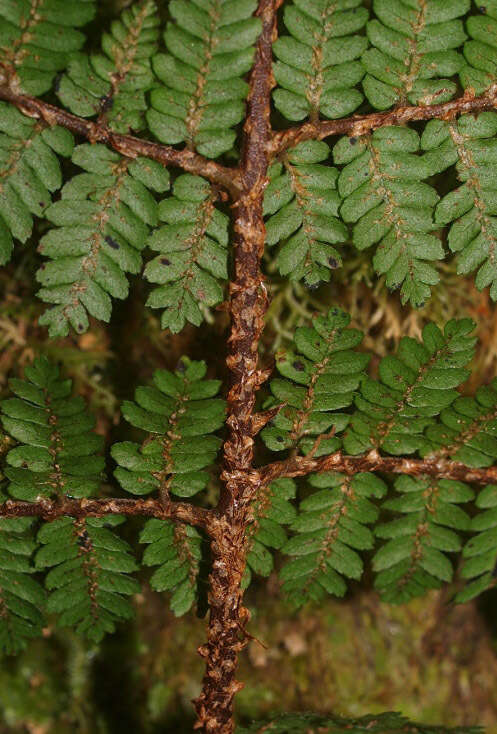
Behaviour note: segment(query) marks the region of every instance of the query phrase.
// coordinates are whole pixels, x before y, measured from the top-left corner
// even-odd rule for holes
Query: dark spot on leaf
[[[120,249],[120,246],[116,240],[109,236],[105,236],[105,242],[112,248],[118,250],[116,249]]]
[[[42,271],[46,268],[46,264],[42,264],[39,269]]]
[[[183,373],[186,371],[186,364],[181,360],[180,360],[176,368],[176,371]]]
[[[300,372],[304,371],[305,367],[303,363],[300,361],[295,361],[292,366],[295,370]]]
[[[84,331],[84,327],[83,324],[79,323],[77,326],[77,330],[80,332]]]
[[[167,266],[171,264],[170,260],[166,258],[161,258],[160,263],[166,266]]]
[[[329,257],[328,260],[328,262],[331,268],[336,269],[334,268],[338,268],[339,264],[337,260],[335,258],[331,257]]]
[[[282,436],[278,436],[276,440],[281,443],[284,442],[284,438]]]
[[[25,461],[22,462],[22,467],[24,468],[28,468],[28,463]]]
[[[486,6],[478,6],[480,7],[478,9],[480,13],[485,14],[486,14],[487,10]]]
[[[114,102],[114,98],[110,95],[106,95],[100,98],[100,111],[103,113],[108,111],[112,109]]]
[[[351,136],[349,139],[349,141],[351,145],[355,145],[357,141],[357,138],[355,136]]]
[[[41,202],[40,200],[39,205],[41,208],[45,208],[46,207],[46,203],[42,201]]]
[[[61,73],[59,73],[55,78],[54,84],[54,88],[55,92],[58,92],[59,91],[62,78],[63,74]]]

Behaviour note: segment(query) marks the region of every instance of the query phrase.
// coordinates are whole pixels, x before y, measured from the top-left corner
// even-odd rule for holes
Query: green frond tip
[[[465,89],[472,89],[476,95],[480,95],[497,80],[497,0],[489,0],[480,6],[481,15],[472,15],[467,18],[466,29],[470,39],[464,45],[464,56],[467,63],[460,72],[460,80]]]
[[[128,295],[129,286],[125,273],[139,273],[142,264],[141,251],[145,246],[150,228],[157,224],[157,202],[151,192],[163,192],[169,188],[169,172],[158,163],[144,158],[127,159],[103,145],[87,143],[76,147],[71,160],[86,172],[75,176],[63,186],[61,198],[46,210],[45,216],[55,226],[41,240],[38,251],[50,259],[38,269],[37,278],[43,287],[37,292],[42,300],[54,305],[43,314],[38,323],[48,326],[50,337],[67,336],[70,325],[79,335],[89,328],[89,315],[108,323],[112,309],[112,298],[124,299]]]
[[[449,101],[456,93],[457,85],[450,79],[464,67],[464,57],[457,50],[467,38],[461,18],[470,8],[471,0],[393,0],[373,0],[373,10],[376,17],[367,24],[367,36],[372,47],[362,55],[362,62],[367,72],[363,82],[364,91],[370,103],[377,109],[386,109],[395,105],[411,104],[416,105],[432,105]]]
[[[41,635],[44,621],[41,611],[45,605],[45,594],[43,589],[31,576],[35,570],[31,560],[33,553],[37,546],[32,532],[33,518],[4,519],[0,519],[0,650],[8,655],[24,650],[30,639]],[[8,498],[1,492],[0,503]]]
[[[111,129],[120,133],[142,130],[145,125],[144,114],[147,108],[145,93],[154,86],[154,76],[151,66],[151,57],[157,52],[159,35],[159,13],[154,0],[141,0],[123,11],[119,19],[112,22],[109,32],[102,35],[102,53],[88,56],[81,54],[72,60],[65,75],[60,80],[57,93],[63,104],[75,114],[84,117],[98,116],[98,121],[107,123]]]
[[[228,277],[227,266],[229,218],[215,207],[216,194],[208,182],[199,177],[184,173],[174,181],[173,196],[160,202],[158,212],[159,220],[167,223],[154,231],[148,241],[148,247],[159,254],[147,264],[143,275],[151,282],[159,285],[152,290],[147,302],[150,307],[164,309],[161,320],[161,327],[178,334],[187,322],[198,326],[203,322],[203,309],[219,304],[224,299],[224,287]]]
[[[491,384],[479,387],[474,397],[464,396],[459,397],[447,408],[441,411],[439,423],[428,427],[425,432],[425,440],[421,451],[424,456],[443,458],[449,457],[470,467],[489,467],[497,462],[497,378]]]
[[[149,433],[148,438],[140,445],[131,442],[117,443],[112,448],[112,456],[119,465],[114,474],[123,488],[134,495],[145,495],[157,490],[163,495],[170,493],[182,497],[191,497],[205,488],[209,480],[209,473],[201,470],[213,463],[222,440],[212,434],[223,425],[225,416],[225,401],[214,397],[219,392],[220,381],[204,379],[207,367],[204,362],[194,362],[183,357],[174,373],[166,370],[155,370],[152,386],[136,388],[135,402],[125,401],[122,407],[123,416],[132,425]]]
[[[46,574],[45,585],[49,592],[47,607],[48,612],[57,615],[57,624],[62,627],[71,626],[81,635],[95,642],[99,642],[105,634],[114,631],[116,622],[128,619],[134,614],[131,605],[125,597],[137,593],[141,587],[129,574],[138,568],[131,554],[129,545],[106,526],[123,522],[122,518],[115,516],[112,520],[98,519],[74,520],[70,518],[61,518],[43,526],[38,534],[38,541],[42,546],[36,555],[35,562],[38,569],[52,569]]]
[[[375,272],[386,275],[386,286],[392,290],[401,289],[402,304],[409,302],[416,308],[421,307],[430,296],[430,287],[438,283],[439,275],[431,263],[444,258],[444,251],[440,240],[431,233],[436,227],[432,213],[440,197],[432,186],[422,181],[430,175],[429,166],[419,153],[420,141],[418,133],[409,127],[382,127],[360,138],[344,137],[333,148],[334,163],[345,164],[338,179],[338,190],[344,201],[340,209],[341,216],[346,223],[353,223],[353,243],[360,251],[377,244],[373,262]]]
[[[332,308],[327,314],[315,317],[312,322],[312,327],[301,327],[296,330],[294,340],[295,348],[276,354],[276,366],[282,377],[272,379],[270,386],[273,397],[268,400],[264,407],[286,404],[260,434],[267,447],[274,451],[297,448],[305,454],[313,449],[316,456],[332,452],[340,447],[340,440],[333,434],[342,432],[348,424],[349,415],[339,411],[351,405],[369,357],[354,350],[362,342],[362,332],[348,327],[351,318],[338,308]],[[315,446],[317,437],[328,432],[333,433]]]
[[[430,174],[439,173],[456,163],[456,169],[461,185],[444,196],[435,209],[435,221],[438,226],[450,226],[447,239],[450,250],[457,253],[457,274],[466,275],[476,270],[475,285],[479,291],[489,286],[492,300],[497,300],[497,265],[493,254],[497,244],[497,180],[495,174],[495,164],[497,160],[497,112],[487,110],[476,117],[472,115],[466,115],[451,123],[435,120],[428,122],[422,137],[422,146],[426,150],[425,159],[430,169]]]
[[[463,589],[457,594],[455,600],[459,602],[469,601],[488,589],[495,586],[497,569],[497,485],[488,485],[477,494],[476,505],[480,511],[471,520],[471,530],[475,534],[466,544],[463,550],[463,556],[464,562],[460,574],[467,582]]]
[[[143,563],[147,566],[159,566],[150,577],[150,584],[153,589],[160,592],[167,591],[171,593],[170,604],[171,611],[178,617],[189,611],[195,602],[198,596],[199,573],[202,560],[202,538],[195,528],[180,523],[176,524],[171,521],[163,521],[156,519],[150,519],[145,525],[140,537],[140,542],[148,544],[143,556]]]
[[[0,66],[4,68],[9,77],[14,77],[14,83],[22,93],[38,96],[48,91],[57,72],[66,67],[72,57],[77,54],[85,40],[85,35],[76,29],[83,26],[93,19],[96,9],[94,0],[14,0],[0,3]]]
[[[24,115],[12,106],[4,102],[0,102],[0,266],[5,264],[11,259],[14,238],[24,244],[33,232],[33,216],[42,216],[51,203],[51,194],[62,186],[62,175],[58,155],[68,157],[72,154],[74,143],[71,133],[58,126],[50,127],[43,121],[36,121]]]
[[[323,281],[328,281],[332,271],[342,265],[341,256],[335,245],[348,241],[348,229],[338,217],[341,200],[336,189],[338,174],[337,168],[324,165],[330,154],[329,146],[323,141],[307,141],[298,145],[288,152],[281,161],[272,165],[269,171],[270,182],[264,194],[264,214],[268,217],[266,223],[266,242],[270,246],[282,243],[276,259],[281,274],[287,276],[294,281],[303,279],[308,287],[314,287]]]
[[[95,493],[99,488],[103,477],[104,459],[96,454],[102,447],[102,438],[93,432],[95,420],[87,411],[82,397],[71,397],[72,381],[60,378],[59,369],[44,357],[39,357],[25,371],[25,380],[11,379],[8,385],[16,397],[1,401],[1,421],[6,432],[20,443],[7,453],[5,475],[10,481],[8,488],[9,494],[17,499],[35,502],[41,497],[70,495],[76,497],[85,497]]]
[[[232,149],[237,134],[233,128],[243,119],[248,86],[242,78],[251,68],[254,54],[254,44],[260,32],[261,22],[252,15],[258,6],[256,0],[170,0],[168,10],[173,20],[167,24],[164,39],[168,54],[158,54],[153,60],[153,68],[162,85],[151,92],[151,108],[147,114],[148,126],[161,142],[172,144],[184,142],[201,154],[213,158]]]
[[[282,546],[281,553],[295,557],[282,567],[279,578],[283,581],[283,589],[294,605],[299,606],[310,600],[319,601],[327,594],[343,597],[347,588],[345,578],[360,579],[363,571],[363,563],[358,551],[371,549],[374,544],[374,535],[368,527],[377,520],[378,510],[370,498],[375,497],[380,498],[388,491],[385,483],[372,473],[360,473],[352,478],[334,472],[310,476],[309,485],[319,490],[300,502],[298,516],[289,526],[296,534]]]
[[[464,366],[473,358],[475,339],[470,335],[476,326],[470,319],[450,320],[443,331],[433,323],[429,323],[424,327],[421,342],[409,337],[402,337],[395,357],[390,355],[382,359],[379,366],[379,381],[367,377],[363,378],[359,395],[355,399],[356,411],[353,415],[343,441],[345,451],[350,454],[357,454],[375,448],[394,455],[411,454],[425,447],[423,433],[427,427],[435,424],[435,418],[459,397],[456,388],[468,378],[469,372]]]
[[[247,565],[243,583],[245,588],[249,586],[253,573],[265,577],[269,576],[273,569],[274,565],[272,550],[280,550],[287,540],[287,535],[284,526],[290,524],[296,518],[296,510],[290,500],[295,499],[296,495],[296,485],[294,480],[285,478],[273,481],[261,490],[252,505],[251,510],[253,519],[246,532]]]
[[[377,573],[375,584],[385,601],[392,603],[404,603],[415,597],[423,595],[428,589],[440,588],[444,582],[451,582],[453,575],[453,566],[447,554],[460,551],[462,544],[460,535],[470,528],[470,516],[457,505],[473,500],[474,493],[467,485],[457,481],[420,479],[401,475],[395,482],[395,489],[400,495],[383,503],[382,509],[396,514],[397,518],[375,527],[375,535],[386,540],[373,557],[373,568]]]
[[[355,88],[364,75],[364,68],[359,58],[367,46],[367,38],[356,33],[362,30],[368,20],[368,13],[361,0],[293,0],[293,4],[286,4],[284,10],[284,23],[290,35],[281,35],[272,47],[278,60],[272,68],[279,87],[273,93],[274,104],[287,120],[299,121],[309,116],[313,119],[321,114],[329,118],[340,118],[350,114],[362,103],[363,95]]]
[[[403,732],[411,734],[485,734],[480,727],[462,727],[450,728],[413,723],[400,714],[396,713],[385,712],[352,719],[333,716],[308,713],[300,714],[278,714],[269,721],[255,723],[247,728],[237,728],[237,734],[350,734],[385,734],[390,731],[394,734],[399,734]]]

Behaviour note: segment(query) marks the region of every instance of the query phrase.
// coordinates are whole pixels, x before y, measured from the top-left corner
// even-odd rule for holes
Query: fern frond
[[[474,284],[480,291],[490,285],[490,297],[497,301],[497,266],[494,261],[494,252],[497,245],[497,183],[494,172],[494,166],[497,159],[497,112],[489,111],[477,116],[467,115],[451,123],[434,120],[429,122],[423,134],[422,145],[427,152],[425,158],[429,165],[431,174],[442,172],[454,163],[462,185],[446,194],[436,207],[435,222],[439,225],[451,225],[447,240],[450,250],[457,253],[457,272],[464,275],[478,269]]]
[[[481,94],[497,80],[497,63],[496,59],[497,45],[497,0],[489,0],[478,7],[482,15],[469,15],[466,24],[466,30],[471,39],[464,44],[464,56],[467,63],[460,72],[461,83],[465,89],[472,89],[476,95]]]
[[[462,69],[464,62],[462,54],[456,51],[467,38],[461,18],[470,9],[470,0],[373,0],[373,10],[376,17],[368,23],[367,34],[372,47],[363,54],[362,61],[367,72],[363,82],[364,92],[372,106],[378,109],[386,109],[396,104],[432,105],[449,101],[457,91],[457,85],[449,79]]]
[[[464,562],[460,573],[461,577],[468,580],[467,584],[456,596],[456,602],[466,602],[495,585],[497,561],[497,485],[489,485],[479,492],[476,498],[476,506],[483,511],[476,514],[471,521],[471,530],[477,534],[467,542],[463,550]]]
[[[25,369],[25,380],[13,379],[9,381],[10,388],[17,397],[3,400],[1,404],[2,413],[1,420],[6,431],[21,444],[7,453],[5,475],[10,480],[8,491],[11,496],[23,500],[34,502],[41,497],[70,495],[76,497],[86,497],[98,490],[102,479],[104,459],[96,454],[102,447],[102,438],[92,431],[96,420],[88,414],[83,398],[71,396],[72,382],[60,377],[58,368],[42,356]]]
[[[426,429],[425,436],[426,442],[422,449],[422,454],[433,458],[444,457],[449,457],[470,467],[485,467],[492,466],[497,460],[497,380],[494,379],[490,385],[479,387],[474,397],[465,396],[457,398],[452,405],[441,412],[439,423]]]
[[[208,182],[199,177],[184,173],[174,181],[173,196],[160,202],[158,211],[159,219],[167,224],[154,231],[148,241],[148,246],[160,254],[147,264],[144,274],[150,282],[159,284],[150,294],[146,304],[154,308],[163,308],[161,327],[178,334],[188,321],[199,327],[203,319],[202,307],[211,307],[221,303],[224,295],[223,287],[227,279],[228,230],[229,218],[215,207],[216,194]]]
[[[363,379],[360,393],[355,400],[357,411],[353,416],[343,441],[346,453],[357,454],[372,448],[381,449],[392,455],[411,454],[424,445],[423,432],[443,410],[452,404],[459,396],[456,389],[470,374],[464,366],[472,359],[475,340],[471,335],[475,325],[470,319],[450,320],[443,331],[431,322],[423,328],[422,343],[409,337],[402,338],[395,356],[388,356],[382,359],[379,366],[379,382],[367,377]]]
[[[0,66],[4,68],[13,86],[25,94],[40,95],[48,91],[57,72],[66,67],[71,57],[77,53],[85,41],[84,35],[76,29],[92,20],[95,14],[95,2],[91,0],[4,0],[0,5]]]
[[[154,71],[164,85],[151,93],[151,108],[146,115],[149,127],[161,142],[172,144],[183,142],[203,155],[214,158],[232,148],[236,137],[234,126],[243,119],[248,86],[241,78],[251,67],[253,56],[253,46],[261,28],[259,19],[251,17],[257,6],[256,0],[171,0],[167,8],[174,21],[167,24],[164,39],[168,54],[158,54],[153,61]]]
[[[472,500],[475,494],[467,485],[457,481],[420,479],[401,475],[395,482],[395,489],[401,496],[383,502],[382,509],[402,516],[375,527],[375,535],[388,540],[376,553],[373,559],[373,567],[377,574],[375,584],[385,601],[392,603],[403,603],[414,597],[422,595],[429,589],[440,588],[443,582],[451,582],[453,575],[453,566],[446,554],[459,551],[462,545],[459,533],[468,530],[470,526],[470,517],[457,505]]]
[[[104,519],[84,519],[60,518],[43,526],[38,533],[37,539],[42,546],[36,555],[35,562],[38,569],[51,569],[46,576],[46,587],[50,592],[47,605],[48,612],[57,614],[57,624],[62,627],[71,626],[81,635],[95,642],[99,642],[105,634],[114,631],[116,622],[129,618],[134,614],[131,605],[125,597],[138,592],[141,587],[129,574],[138,568],[131,554],[129,545],[104,525],[115,525],[124,520],[117,516]]]
[[[37,546],[32,532],[33,518],[24,518],[8,519],[2,518],[0,522],[0,649],[7,654],[14,654],[25,648],[30,639],[41,635],[44,620],[41,611],[45,605],[45,594],[43,589],[31,576],[35,570],[30,558]],[[0,502],[8,499],[1,493]]]
[[[149,189],[161,192],[169,188],[169,173],[159,163],[142,158],[132,160],[124,158],[100,144],[82,144],[74,150],[72,161],[86,172],[75,176],[62,189],[61,199],[47,209],[44,216],[58,228],[49,231],[40,241],[39,252],[52,259],[38,270],[37,279],[43,285],[38,294],[44,301],[55,305],[46,311],[40,319],[40,324],[49,326],[49,332],[52,337],[67,335],[70,325],[79,333],[85,332],[89,327],[88,315],[108,323],[112,308],[111,297],[123,299],[128,293],[128,282],[124,273],[137,273],[141,267],[141,251],[145,246],[150,226],[157,225],[157,204]]]
[[[319,601],[327,594],[343,596],[347,588],[344,578],[360,579],[363,571],[363,563],[357,551],[372,549],[375,537],[367,525],[374,523],[378,516],[378,508],[370,501],[371,496],[381,498],[387,490],[385,483],[373,474],[363,473],[350,477],[336,473],[325,473],[318,475],[312,475],[309,480],[311,487],[321,490],[312,494],[300,503],[298,515],[290,527],[296,534],[282,546],[281,553],[296,557],[284,565],[280,573],[284,591],[289,595],[293,604],[299,606],[309,600]]]
[[[267,447],[274,451],[279,451],[292,448],[307,453],[313,449],[316,456],[338,449],[340,442],[336,437],[327,437],[315,447],[316,437],[329,431],[333,425],[335,432],[343,431],[349,420],[348,414],[335,412],[351,405],[363,371],[369,360],[368,356],[352,350],[362,341],[362,334],[358,330],[349,328],[350,317],[339,309],[333,308],[327,314],[313,318],[312,327],[301,327],[296,330],[294,339],[296,351],[290,350],[276,355],[276,366],[282,377],[271,380],[270,387],[274,397],[266,404],[268,408],[282,403],[286,405],[260,434]]]
[[[74,113],[83,117],[99,116],[99,122],[106,122],[110,128],[120,133],[126,133],[130,130],[140,131],[145,125],[144,114],[147,108],[145,93],[154,85],[154,77],[151,66],[151,58],[158,50],[159,28],[159,14],[154,0],[141,0],[123,11],[120,18],[111,23],[110,33],[104,33],[102,39],[102,53],[88,56],[80,54],[70,64],[66,74],[61,78],[57,93],[63,104]]]
[[[462,727],[450,728],[417,724],[397,713],[385,712],[353,719],[334,716],[325,716],[309,713],[300,713],[278,714],[269,721],[255,723],[247,728],[238,728],[239,734],[346,734],[350,732],[354,734],[385,734],[390,731],[394,734],[400,734],[404,732],[412,734],[483,734],[483,730],[479,727]]]
[[[343,221],[354,223],[353,243],[361,251],[377,244],[373,265],[377,273],[386,275],[386,285],[391,291],[401,287],[401,299],[403,304],[409,301],[416,307],[421,307],[430,295],[430,287],[439,281],[438,273],[430,263],[445,257],[440,239],[429,233],[436,228],[433,218],[433,209],[440,198],[434,188],[422,180],[430,175],[428,165],[418,153],[420,146],[419,134],[414,130],[406,127],[384,127],[360,138],[344,137],[333,148],[334,162],[345,165],[338,178],[338,191],[345,200],[340,210]]]
[[[252,572],[264,577],[269,576],[274,566],[272,550],[279,550],[287,540],[287,535],[283,526],[292,522],[296,516],[295,506],[289,501],[296,497],[296,483],[291,479],[284,478],[273,481],[259,492],[251,508],[253,519],[247,530],[246,536],[247,564],[243,585],[248,586],[251,580]]]
[[[202,470],[213,462],[222,440],[211,434],[223,425],[225,414],[225,401],[214,397],[218,393],[220,382],[216,380],[205,380],[206,366],[204,362],[194,362],[183,357],[174,373],[164,370],[155,370],[153,378],[154,386],[136,388],[135,402],[125,401],[122,407],[123,415],[130,424],[149,433],[148,438],[140,445],[130,442],[117,443],[112,446],[112,455],[119,465],[114,474],[124,490],[136,495],[145,495],[157,490],[164,499],[171,493],[181,497],[190,497],[205,489],[210,475]]]
[[[12,106],[0,101],[0,265],[6,264],[11,257],[14,238],[24,243],[31,235],[33,228],[33,215],[41,216],[51,202],[51,194],[62,186],[62,175],[58,155],[69,157],[73,152],[74,143],[72,135],[61,127],[50,127],[43,121],[31,120]]]
[[[311,141],[300,144],[288,152],[281,162],[275,163],[269,171],[270,183],[264,195],[264,213],[268,218],[266,224],[266,242],[271,247],[280,242],[284,243],[279,252],[276,259],[281,274],[289,276],[292,281],[304,279],[306,284],[311,287],[330,279],[330,271],[341,266],[342,262],[340,254],[332,245],[345,242],[348,238],[348,230],[338,218],[338,212],[341,201],[336,188],[338,169],[323,164],[329,157],[330,151],[326,142]]]
[[[143,563],[148,566],[160,566],[151,576],[150,583],[153,589],[160,592],[166,591],[171,592],[170,607],[175,616],[181,616],[190,610],[198,595],[197,591],[200,565],[202,558],[202,538],[195,528],[170,521],[163,521],[153,518],[146,523],[140,535],[140,542],[149,544],[143,556]]]
[[[317,119],[320,113],[331,119],[343,117],[353,112],[361,103],[363,96],[355,87],[361,80],[364,74],[364,68],[359,58],[367,46],[366,37],[356,34],[367,24],[368,12],[362,5],[362,0],[293,0],[293,4],[284,5],[284,23],[290,35],[281,35],[272,47],[278,60],[273,67],[274,76],[279,86],[273,93],[274,104],[287,120],[299,121],[307,117]]]

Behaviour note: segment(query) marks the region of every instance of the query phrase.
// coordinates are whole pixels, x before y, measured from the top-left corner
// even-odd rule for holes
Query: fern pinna
[[[372,354],[363,345],[360,317],[352,321],[339,302],[334,277],[343,267],[355,268],[400,295],[401,305],[429,308],[434,288],[443,288],[446,268],[474,277],[475,287],[497,301],[495,160],[497,133],[497,1],[476,5],[467,0],[289,0],[135,0],[109,22],[91,0],[0,0],[0,261],[15,282],[20,266],[36,265],[37,297],[48,305],[36,323],[53,338],[87,345],[98,322],[128,322],[124,311],[113,312],[113,299],[126,300],[131,289],[152,310],[146,319],[170,335],[215,322],[226,335],[226,374],[215,359],[166,358],[163,366],[143,369],[148,382],[122,403],[123,421],[109,442],[54,361],[42,355],[16,366],[2,401],[0,537],[0,646],[8,653],[21,649],[53,619],[95,642],[132,614],[140,567],[177,616],[196,608],[210,611],[203,686],[195,703],[198,730],[232,734],[238,655],[250,638],[243,592],[257,576],[274,576],[294,607],[345,593],[367,573],[385,602],[400,603],[447,584],[450,598],[463,603],[495,585],[497,554],[497,382],[470,381],[476,338],[471,318],[432,319],[420,311],[418,338],[406,336]],[[366,730],[398,731],[408,725],[396,714],[353,720],[294,714],[259,724],[245,731]],[[286,288],[301,319],[274,355],[263,332],[272,292]],[[138,536],[143,552],[119,532],[130,516],[144,518]],[[306,289],[317,291],[315,316],[296,300]],[[40,348],[43,355],[60,355],[61,343]]]

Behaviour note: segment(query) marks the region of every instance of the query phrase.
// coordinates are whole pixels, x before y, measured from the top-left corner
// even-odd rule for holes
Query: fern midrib
[[[321,514],[324,519],[328,513],[332,513],[330,518],[328,531],[323,541],[319,554],[315,568],[307,578],[305,583],[302,588],[303,595],[307,593],[311,584],[314,582],[319,572],[325,572],[327,567],[326,562],[333,550],[333,544],[338,538],[340,531],[340,519],[347,514],[349,501],[353,503],[356,499],[355,493],[351,487],[352,477],[346,477],[341,485],[342,499],[326,511]]]
[[[485,433],[486,424],[497,418],[497,408],[490,412],[473,420],[469,427],[460,432],[450,445],[442,448],[433,453],[429,454],[429,458],[435,461],[439,459],[450,457],[480,433]]]
[[[170,497],[169,488],[173,477],[172,472],[171,458],[170,454],[174,441],[178,440],[182,437],[175,432],[180,416],[186,412],[185,402],[189,399],[183,395],[178,397],[177,406],[168,418],[169,428],[166,432],[161,442],[162,446],[162,450],[161,454],[164,465],[163,469],[159,472],[153,472],[151,475],[159,481],[159,495],[164,506],[170,502]]]
[[[407,240],[409,234],[401,227],[407,223],[396,213],[398,205],[391,190],[385,182],[395,178],[382,172],[379,154],[372,141],[371,135],[369,135],[367,141],[367,148],[370,154],[370,170],[372,183],[377,184],[377,194],[383,197],[385,205],[384,216],[394,229],[397,240],[405,240],[401,247],[401,254],[406,253],[408,264],[408,270],[411,281],[414,281],[414,263],[409,251]]]
[[[218,43],[218,39],[215,34],[220,17],[221,11],[221,4],[220,0],[215,0],[208,11],[211,19],[210,26],[205,38],[205,60],[197,75],[196,86],[195,91],[190,100],[188,111],[185,121],[187,132],[186,147],[190,150],[195,150],[195,138],[197,134],[199,126],[203,116],[203,111],[201,107],[204,89],[209,71],[214,51]]]
[[[193,588],[195,585],[198,573],[198,561],[194,557],[191,551],[189,540],[186,531],[186,526],[182,523],[176,523],[173,531],[175,546],[178,552],[178,558],[182,564],[185,560],[188,564],[188,579]]]
[[[416,528],[416,532],[413,537],[413,549],[410,556],[411,560],[410,566],[402,577],[396,581],[397,588],[402,588],[406,586],[412,578],[418,569],[419,562],[423,557],[423,546],[422,542],[423,538],[430,535],[430,520],[429,515],[435,514],[439,496],[439,488],[437,484],[430,484],[423,494],[428,498],[422,511],[422,517]]]
[[[31,31],[32,27],[38,24],[42,19],[39,15],[38,11],[43,5],[46,0],[31,0],[31,4],[29,14],[26,19],[21,25],[21,33],[14,41],[11,47],[2,47],[2,51],[4,51],[7,58],[11,61],[12,67],[19,66],[28,54],[28,50],[26,46],[32,39],[32,35]]]
[[[337,2],[332,2],[321,12],[321,23],[323,28],[322,32],[317,32],[313,35],[317,43],[312,49],[312,67],[314,74],[310,79],[306,95],[307,100],[310,106],[310,113],[309,118],[312,123],[319,121],[319,111],[324,82],[323,75],[323,46],[328,41],[334,22],[328,19],[335,13],[337,6]]]
[[[57,429],[58,421],[58,416],[52,412],[51,405],[51,398],[46,388],[43,389],[45,397],[46,406],[46,411],[48,415],[48,425],[54,427],[50,437],[51,445],[48,451],[52,458],[53,464],[53,471],[50,475],[53,489],[57,492],[57,500],[61,501],[64,493],[64,477],[58,462],[58,454],[63,450],[61,434]]]
[[[97,214],[93,215],[92,220],[96,222],[96,227],[94,232],[91,236],[92,243],[90,252],[83,260],[81,266],[82,277],[72,284],[70,291],[72,295],[72,302],[64,307],[63,312],[66,318],[69,318],[67,311],[72,307],[76,307],[79,302],[79,295],[87,290],[87,284],[84,278],[91,279],[95,273],[98,266],[98,256],[104,237],[104,229],[111,215],[111,210],[119,205],[120,201],[120,189],[126,177],[129,164],[129,160],[123,159],[114,166],[114,172],[116,176],[116,180],[113,186],[107,190],[97,203],[101,210]]]
[[[87,580],[88,596],[90,600],[90,613],[95,622],[99,620],[100,614],[99,605],[96,596],[98,589],[98,575],[97,570],[99,567],[97,562],[93,545],[86,529],[86,524],[85,520],[76,520],[73,525],[74,532],[78,546],[78,557],[82,559],[82,571]]]
[[[467,150],[465,146],[466,139],[458,130],[455,123],[449,124],[449,131],[453,142],[456,148],[459,159],[466,167],[467,171],[472,174],[465,183],[473,192],[474,196],[473,200],[476,213],[482,234],[489,244],[489,252],[487,257],[493,265],[496,263],[496,239],[491,235],[490,217],[486,212],[486,207],[483,198],[481,184],[477,173],[478,167],[475,162],[471,151]]]
[[[33,126],[27,138],[24,138],[20,140],[14,141],[10,150],[10,155],[4,167],[0,172],[0,194],[4,192],[5,183],[2,181],[15,174],[23,158],[26,151],[31,145],[40,132],[44,130],[47,126],[44,121],[38,120]]]
[[[401,104],[406,104],[408,95],[412,90],[413,86],[417,79],[419,72],[421,60],[421,55],[418,51],[418,34],[424,29],[426,24],[427,4],[426,0],[418,0],[420,8],[415,22],[410,24],[415,38],[408,40],[410,53],[408,58],[403,61],[408,68],[407,74],[403,77],[404,87],[399,102]]]
[[[111,87],[111,92],[106,98],[106,105],[110,100],[114,101],[119,92],[120,87],[125,81],[134,64],[136,55],[138,48],[138,43],[142,28],[148,13],[148,0],[144,0],[142,9],[135,17],[135,23],[130,25],[128,32],[122,44],[116,41],[116,56],[115,60],[116,71],[110,75]],[[105,123],[107,119],[107,111],[102,111],[97,120],[97,124]],[[123,116],[121,111],[115,119],[121,121]]]
[[[327,355],[320,362],[315,364],[313,373],[307,389],[303,407],[297,414],[292,427],[290,438],[295,444],[294,451],[297,451],[297,444],[304,434],[305,430],[305,425],[310,416],[314,402],[314,392],[317,380],[324,372],[332,356]],[[338,330],[334,328],[325,341],[328,347],[333,343]]]
[[[432,357],[420,368],[415,381],[407,387],[401,399],[396,405],[392,412],[392,416],[389,421],[383,421],[377,426],[375,431],[376,437],[371,436],[371,440],[375,448],[380,448],[392,429],[395,425],[397,420],[397,415],[401,413],[405,408],[411,395],[415,388],[419,386],[426,373],[441,356],[445,354],[448,348],[446,344],[432,355]]]
[[[304,267],[306,271],[312,265],[311,252],[312,245],[317,241],[313,235],[314,229],[313,225],[309,220],[312,216],[312,212],[309,207],[309,202],[311,201],[311,197],[301,181],[302,176],[298,172],[298,167],[292,165],[289,161],[286,155],[282,159],[283,164],[289,175],[291,187],[295,195],[295,200],[302,213],[302,223],[301,227],[305,234],[308,242],[308,245]]]

